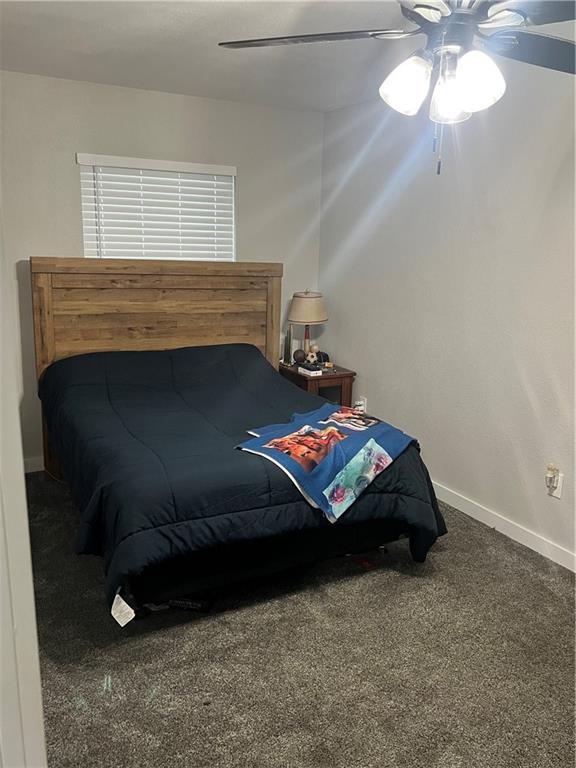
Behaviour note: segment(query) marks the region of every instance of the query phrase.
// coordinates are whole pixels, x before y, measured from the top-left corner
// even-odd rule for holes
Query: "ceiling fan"
[[[227,48],[251,48],[306,43],[363,39],[392,40],[425,35],[426,43],[398,66],[386,77],[379,90],[381,98],[392,108],[405,115],[411,116],[418,113],[428,94],[433,76],[435,81],[429,108],[429,117],[435,124],[453,124],[469,119],[472,114],[492,106],[503,96],[507,85],[498,67],[485,50],[519,61],[575,75],[575,44],[570,41],[530,31],[530,27],[576,19],[576,3],[570,0],[399,0],[403,16],[417,27],[413,29],[381,29],[324,33],[224,42],[218,44]]]

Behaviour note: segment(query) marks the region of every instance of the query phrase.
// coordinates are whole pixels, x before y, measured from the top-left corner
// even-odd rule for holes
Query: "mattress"
[[[77,552],[101,555],[104,559],[107,599],[111,603],[118,589],[149,569],[194,553],[207,553],[220,545],[263,540],[331,527],[321,511],[310,506],[282,470],[259,456],[235,450],[250,428],[289,420],[294,413],[314,410],[326,401],[303,391],[279,375],[255,346],[242,344],[157,351],[95,353],[68,358],[52,363],[41,378],[39,393],[52,442],[80,513]],[[389,520],[407,533],[413,558],[422,561],[438,536],[446,531],[417,443],[411,445],[373,482],[336,524],[343,527],[379,520]]]

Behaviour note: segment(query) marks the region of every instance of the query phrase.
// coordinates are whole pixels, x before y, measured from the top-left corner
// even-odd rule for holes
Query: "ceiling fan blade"
[[[413,13],[431,23],[436,23],[440,22],[443,16],[442,11],[438,8],[430,5],[419,3],[413,7]]]
[[[576,74],[575,57],[576,43],[558,38],[520,30],[506,30],[494,34],[488,37],[483,35],[484,45],[492,52],[512,59],[571,74]]]
[[[400,39],[422,33],[420,29],[411,31],[384,29],[382,30],[367,30],[311,34],[257,39],[221,42],[217,45],[228,48],[251,48],[298,44],[303,43],[328,42],[347,40],[376,38],[377,39]]]
[[[482,30],[501,27],[511,27],[522,26],[527,22],[524,16],[516,11],[505,9],[491,16],[485,20],[478,23],[478,28]]]
[[[540,25],[565,21],[576,20],[576,3],[572,0],[520,0],[516,4],[520,10],[524,12],[528,19],[530,25]]]
[[[421,14],[416,12],[413,7],[404,6],[401,2],[401,11],[402,15],[412,23],[421,26],[431,25],[437,22],[432,22]]]
[[[541,25],[572,20],[576,20],[576,3],[572,0],[498,0],[494,2],[490,0],[485,0],[478,5],[476,12],[481,23],[505,11],[516,12],[525,17],[528,25]]]

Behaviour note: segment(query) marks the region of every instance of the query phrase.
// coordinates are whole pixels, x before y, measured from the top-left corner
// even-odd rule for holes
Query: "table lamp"
[[[305,326],[304,341],[304,350],[307,354],[310,350],[310,325],[318,325],[324,323],[328,320],[327,312],[322,293],[305,290],[307,291],[294,293],[291,302],[288,318],[289,324],[299,324]]]

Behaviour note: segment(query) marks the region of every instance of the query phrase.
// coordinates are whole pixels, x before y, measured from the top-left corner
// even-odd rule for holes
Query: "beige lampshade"
[[[314,325],[323,323],[327,321],[328,317],[326,308],[322,294],[318,292],[307,291],[294,293],[291,303],[288,318],[289,322],[297,324]]]

